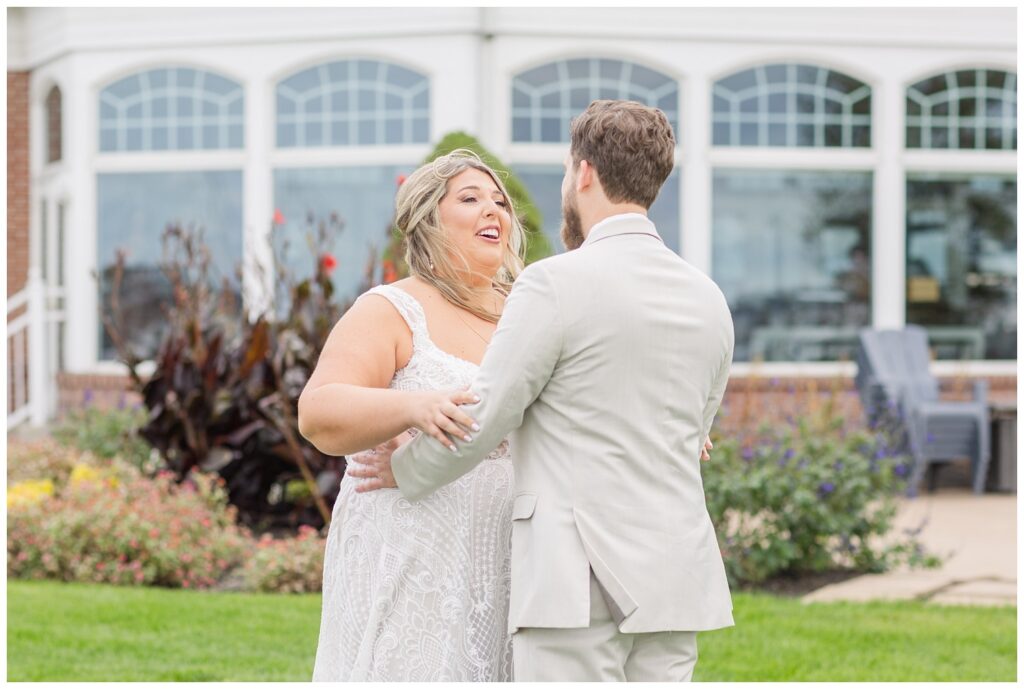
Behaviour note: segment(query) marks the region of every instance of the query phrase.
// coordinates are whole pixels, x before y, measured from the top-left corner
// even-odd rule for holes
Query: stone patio
[[[905,499],[900,503],[895,529],[915,529],[925,523],[919,536],[925,548],[943,558],[941,568],[929,570],[901,568],[888,573],[862,576],[818,589],[803,597],[804,602],[889,600],[921,600],[939,604],[996,605],[1017,605],[1017,498],[1015,494],[991,494],[975,495],[965,488],[941,487],[934,494],[924,493],[916,499]]]

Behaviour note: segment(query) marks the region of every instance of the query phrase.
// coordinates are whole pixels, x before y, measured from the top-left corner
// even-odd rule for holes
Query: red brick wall
[[[716,421],[717,431],[727,433],[753,429],[763,423],[785,423],[787,416],[798,417],[809,409],[820,409],[828,403],[834,412],[848,420],[853,428],[864,424],[863,410],[853,379],[844,377],[824,378],[776,378],[755,376],[747,377],[732,376],[729,381],[723,404],[723,412]],[[1007,404],[1016,402],[1016,388],[1017,380],[1015,376],[984,376],[989,384],[988,398],[990,403]],[[971,399],[973,379],[966,377],[943,377],[939,379],[941,398],[946,399]]]
[[[29,260],[29,72],[7,72],[7,173],[8,177],[7,198],[7,289],[9,297],[22,288],[27,280]]]
[[[852,378],[770,378],[737,376],[730,379],[723,405],[727,410],[715,423],[720,433],[746,428],[774,420],[783,421],[787,415],[800,415],[810,406],[831,403],[836,411],[857,425],[864,421],[861,406]],[[66,414],[69,410],[89,406],[109,409],[120,406],[133,406],[141,402],[140,396],[130,390],[128,376],[60,373],[58,377],[59,396],[58,415]],[[989,377],[989,400],[993,402],[1011,402],[1016,400],[1016,377]],[[940,383],[943,399],[970,399],[970,382],[968,378],[941,378]]]
[[[131,390],[129,376],[94,374],[74,374],[62,372],[57,374],[58,397],[57,410],[57,417],[62,418],[70,411],[90,407],[108,410],[127,406],[132,407],[141,403],[142,397]]]

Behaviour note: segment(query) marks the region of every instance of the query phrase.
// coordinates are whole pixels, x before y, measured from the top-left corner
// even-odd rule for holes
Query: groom
[[[459,441],[457,454],[424,435],[393,452],[392,473],[403,495],[414,502],[471,470],[508,435],[515,469],[509,626],[513,636],[516,681],[585,680],[677,681],[690,679],[697,659],[696,632],[732,626],[731,601],[722,559],[705,504],[698,458],[725,390],[733,352],[733,326],[725,298],[714,282],[666,247],[646,214],[673,167],[675,137],[663,112],[631,101],[594,101],[571,125],[571,143],[562,186],[564,243],[571,251],[529,265],[516,281],[472,388],[482,401],[463,408],[481,427],[470,442]]]

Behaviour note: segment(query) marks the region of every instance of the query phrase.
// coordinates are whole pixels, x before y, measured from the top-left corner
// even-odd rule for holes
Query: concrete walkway
[[[977,497],[967,490],[956,488],[941,488],[934,494],[925,494],[915,499],[904,499],[900,505],[894,533],[919,527],[927,518],[919,537],[927,551],[939,555],[944,560],[940,568],[910,570],[903,568],[884,574],[866,575],[821,588],[803,597],[804,602],[889,600],[921,600],[942,604],[994,605],[1017,605],[1017,588],[1016,495],[986,494]]]

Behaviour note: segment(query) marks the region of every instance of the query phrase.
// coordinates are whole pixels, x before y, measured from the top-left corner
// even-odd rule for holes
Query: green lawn
[[[318,632],[320,597],[226,593],[218,594],[174,590],[13,581],[8,583],[8,681],[145,681],[195,681],[228,680],[305,681],[310,678]],[[738,593],[734,598],[737,627],[699,635],[700,659],[694,679],[707,681],[858,680],[1016,680],[1016,608],[940,607],[911,603],[835,604],[804,605],[795,600]]]

